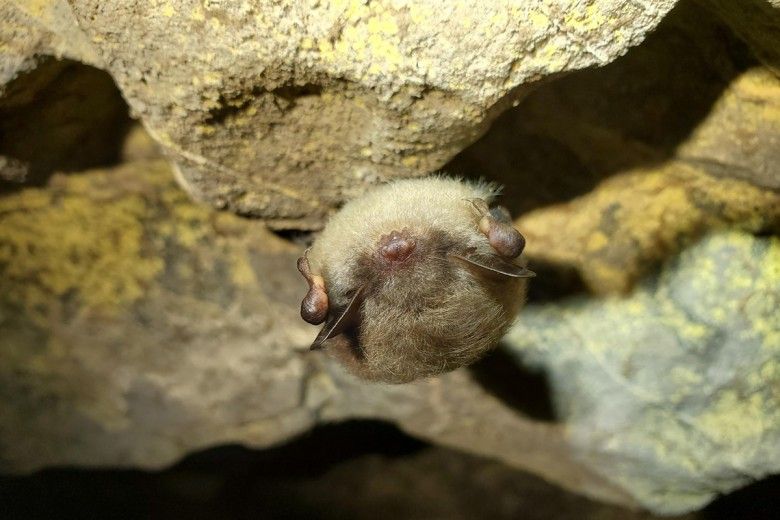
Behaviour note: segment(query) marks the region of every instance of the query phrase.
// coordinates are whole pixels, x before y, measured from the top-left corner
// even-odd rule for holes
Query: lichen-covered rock
[[[403,387],[371,385],[355,380],[321,354],[307,351],[315,332],[298,316],[300,292],[305,287],[294,265],[302,250],[268,232],[260,222],[250,221],[195,205],[176,185],[163,160],[133,162],[118,168],[54,177],[46,188],[30,188],[0,198],[0,471],[25,471],[49,465],[121,465],[161,467],[195,449],[234,441],[262,447],[284,440],[320,422],[366,416],[395,421],[419,436],[508,461],[579,492],[626,504],[634,503],[627,495],[573,459],[559,426],[532,421],[500,402],[464,371]]]
[[[522,362],[537,364],[547,370],[559,415],[566,422],[571,442],[583,463],[633,494],[640,503],[656,512],[673,513],[699,508],[718,495],[780,470],[780,312],[780,238],[758,238],[734,232],[709,235],[668,264],[659,276],[647,280],[630,297],[595,300],[574,297],[568,303],[530,306],[507,338],[510,349]]]
[[[6,94],[7,84],[21,73],[28,72],[36,67],[41,58],[47,56],[70,59],[94,66],[101,65],[100,58],[89,40],[80,29],[66,0],[3,0],[0,4],[0,41],[4,42],[0,50],[0,101]]]
[[[503,114],[484,137],[460,154],[447,168],[462,175],[473,171],[506,185],[503,202],[519,217],[516,224],[528,239],[527,253],[532,260],[575,270],[590,291],[603,294],[628,291],[639,278],[708,229],[730,226],[760,233],[780,232],[780,79],[754,60],[749,48],[736,38],[719,18],[694,2],[678,4],[641,46],[603,68],[576,72],[533,91],[518,107]],[[689,42],[698,42],[694,52]]]
[[[760,187],[780,192],[780,96],[780,75],[773,75],[767,67],[753,67],[732,80],[704,119],[695,129],[690,137],[677,148],[676,155],[685,162],[691,163],[715,176],[741,179]]]
[[[556,73],[607,63],[641,41],[673,5],[675,0],[652,2],[593,1],[583,10],[572,0],[496,3],[467,0],[454,2],[354,1],[310,2],[240,2],[168,0],[155,9],[139,9],[123,0],[73,0],[70,5],[82,29],[87,34],[137,116],[178,163],[181,183],[194,195],[217,206],[262,217],[277,228],[320,228],[328,211],[362,191],[367,184],[390,178],[421,175],[435,170],[484,131],[492,118],[520,93],[517,88]]]
[[[156,466],[171,462],[193,447],[231,440],[268,445],[312,426],[316,417],[303,406],[306,363],[294,347],[310,340],[296,312],[300,281],[294,263],[300,250],[269,233],[262,224],[194,205],[176,185],[164,160],[131,163],[118,169],[52,177],[46,189],[30,188],[0,197],[0,447],[2,471],[29,469],[49,464],[107,464]]]
[[[698,167],[685,162],[672,161],[658,168],[623,173],[603,182],[597,189],[565,205],[537,210],[519,220],[518,225],[528,240],[527,254],[538,261],[575,267],[590,290],[596,294],[627,292],[638,279],[661,261],[698,237],[703,230],[731,226],[754,232],[780,232],[780,192],[757,188],[746,182],[733,179],[717,179]]]

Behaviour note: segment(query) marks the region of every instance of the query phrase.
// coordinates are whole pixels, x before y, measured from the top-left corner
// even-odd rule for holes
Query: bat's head
[[[372,213],[368,226],[351,225],[345,244],[339,234],[324,232],[315,245],[317,275],[313,274],[306,254],[299,262],[299,269],[309,282],[310,290],[303,302],[301,312],[307,322],[324,325],[311,348],[324,348],[345,364],[354,373],[368,380],[400,383],[448,371],[473,362],[496,344],[511,323],[523,302],[527,278],[534,275],[517,260],[525,240],[500,213],[489,210],[486,202],[450,197],[440,203],[452,206],[445,214],[450,218],[417,218],[382,220]],[[344,247],[349,254],[339,254]],[[347,213],[348,222],[355,217]]]

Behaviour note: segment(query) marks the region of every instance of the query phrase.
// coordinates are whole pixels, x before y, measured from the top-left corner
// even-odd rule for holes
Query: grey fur
[[[395,383],[403,383],[449,371],[473,362],[496,345],[523,305],[527,282],[522,260],[501,258],[491,246],[479,223],[483,217],[471,201],[479,198],[490,204],[496,193],[495,186],[441,177],[398,181],[378,187],[361,197],[350,202],[332,218],[308,253],[311,272],[324,279],[329,309],[323,332],[315,343],[340,360],[351,372],[367,380]],[[402,247],[402,258],[385,258],[381,246],[389,240],[401,241],[402,246],[412,244],[411,254]],[[327,329],[337,323],[352,301],[348,319],[349,327],[338,326],[338,334],[326,339]],[[504,267],[483,269],[486,260]],[[477,269],[469,268],[469,258],[475,258]],[[507,265],[514,275],[501,275]]]

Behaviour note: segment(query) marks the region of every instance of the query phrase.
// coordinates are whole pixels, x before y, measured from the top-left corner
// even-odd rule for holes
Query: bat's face
[[[302,305],[302,317],[311,323],[326,323],[311,348],[325,348],[344,363],[353,373],[370,380],[400,383],[448,371],[472,362],[496,344],[522,305],[527,278],[534,275],[515,260],[521,252],[525,240],[513,229],[505,211],[489,209],[485,200],[449,197],[439,203],[452,205],[447,214],[466,221],[446,227],[448,220],[433,215],[431,223],[410,218],[407,226],[401,227],[397,218],[380,224],[395,224],[349,244],[352,254],[319,255],[319,274],[313,274],[307,255],[299,260],[299,269],[309,282],[310,289]],[[314,247],[340,247],[337,239]],[[321,239],[329,237],[325,231]]]

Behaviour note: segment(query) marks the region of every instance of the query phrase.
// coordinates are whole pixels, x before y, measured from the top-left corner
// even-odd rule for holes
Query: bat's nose
[[[380,239],[378,252],[383,261],[390,263],[399,263],[405,261],[412,253],[416,246],[416,242],[405,229],[401,232],[395,231],[387,235],[383,235]]]

